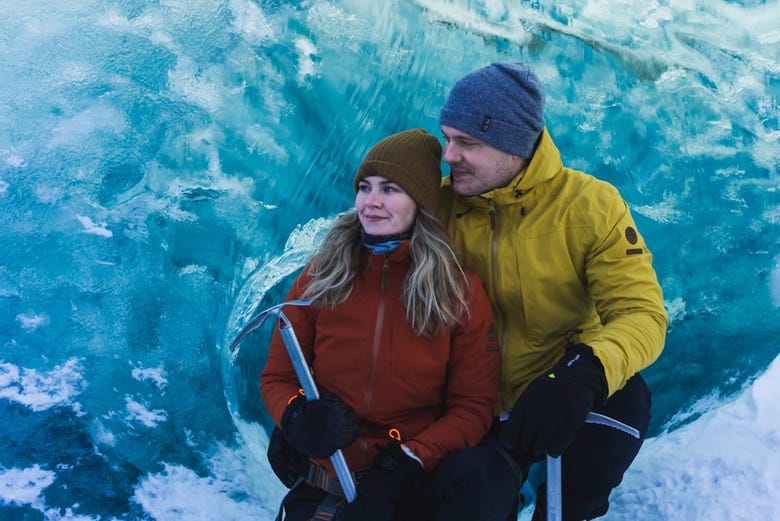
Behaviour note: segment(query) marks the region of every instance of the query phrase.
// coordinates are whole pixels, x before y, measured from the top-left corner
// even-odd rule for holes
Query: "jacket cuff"
[[[403,444],[414,454],[414,459],[418,460],[426,471],[432,471],[438,463],[438,461],[430,451],[422,444],[414,440],[411,440]]]

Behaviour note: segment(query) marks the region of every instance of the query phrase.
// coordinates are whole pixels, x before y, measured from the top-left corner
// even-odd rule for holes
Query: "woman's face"
[[[377,176],[367,176],[359,182],[355,200],[355,205],[359,219],[365,232],[371,235],[389,235],[402,233],[408,231],[412,226],[417,210],[417,206],[413,199],[398,185],[383,177]]]

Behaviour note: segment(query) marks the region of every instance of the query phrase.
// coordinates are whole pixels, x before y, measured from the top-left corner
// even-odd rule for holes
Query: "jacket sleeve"
[[[284,411],[292,397],[296,396],[300,388],[300,384],[276,323],[269,347],[267,361],[265,366],[260,375],[260,391],[267,410],[274,422],[279,425]],[[315,311],[309,306],[289,306],[284,308],[284,313],[292,324],[303,354],[310,367],[312,362],[315,331]],[[301,298],[307,271],[303,271],[296,280],[287,295],[285,301]]]
[[[487,432],[492,422],[493,408],[497,398],[500,357],[500,349],[491,308],[481,282],[476,275],[469,273],[473,290],[467,318],[452,332],[444,415],[425,430],[406,442],[407,446],[420,458],[426,470],[432,470],[444,456],[461,449],[476,445]]]
[[[593,348],[594,352],[604,366],[609,395],[622,388],[629,378],[655,361],[663,350],[667,325],[667,316],[664,306],[662,291],[652,265],[652,256],[638,230],[627,205],[618,194],[616,189],[607,190],[608,200],[601,202],[607,210],[603,222],[596,224],[596,236],[601,241],[593,244],[586,260],[586,272],[588,288],[603,326],[593,337],[581,339]]]

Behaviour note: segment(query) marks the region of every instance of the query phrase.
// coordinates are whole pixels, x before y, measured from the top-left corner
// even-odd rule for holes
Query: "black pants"
[[[499,521],[516,520],[518,505],[509,498],[516,498],[520,485],[514,478],[504,457],[491,447],[479,446],[457,452],[443,459],[433,473],[429,475],[416,496],[397,506],[394,521]],[[284,521],[305,521],[311,518],[327,495],[323,492],[302,482],[288,493],[283,502],[285,509]]]
[[[594,408],[593,412],[603,414],[637,429],[641,435],[639,439],[611,427],[587,423],[583,425],[561,459],[561,492],[564,521],[581,521],[603,516],[608,510],[610,492],[622,482],[623,475],[635,458],[641,446],[650,421],[651,394],[643,378],[638,374],[626,382],[624,388],[612,395],[605,403]],[[489,445],[463,450],[444,459],[437,470],[442,472],[438,482],[445,487],[464,479],[474,480],[474,486],[488,487],[493,493],[484,495],[489,504],[483,507],[481,515],[476,514],[478,506],[453,503],[454,509],[446,519],[516,520],[519,491],[510,466]],[[546,519],[546,489],[543,483],[538,491],[533,520],[542,521]],[[481,496],[473,493],[467,503]],[[483,458],[482,465],[472,459]],[[461,462],[468,462],[469,468],[463,467]],[[446,507],[447,503],[439,501],[440,507]],[[466,513],[463,517],[457,517],[460,512]],[[497,434],[501,424],[493,432]],[[432,516],[426,519],[440,519]]]
[[[613,428],[594,424],[584,424],[562,458],[562,496],[564,521],[580,521],[599,517],[607,513],[610,492],[622,482],[623,475],[638,453],[649,423],[651,398],[644,379],[638,374],[627,382],[626,386],[594,410],[635,428],[641,433],[641,440]],[[405,513],[395,521],[410,521],[410,511],[414,512],[414,521],[474,521],[507,521],[516,519],[520,486],[511,467],[504,457],[488,443],[454,453],[443,459],[415,498],[412,509],[405,505],[400,509]],[[309,519],[325,496],[323,492],[301,484],[284,498],[288,514],[285,519],[291,521],[302,521]],[[534,521],[546,519],[545,489],[543,484],[537,494]]]
[[[517,520],[517,500],[520,483],[516,480],[506,459],[490,443],[462,450],[452,454],[443,459],[435,470],[427,486],[423,487],[417,499],[416,521],[461,521],[498,521]]]
[[[644,380],[639,374],[630,379],[624,387],[609,398],[606,404],[594,408],[594,412],[604,414],[635,428],[640,432],[641,438],[637,439],[627,434],[610,427],[586,423],[579,431],[573,442],[562,456],[561,463],[562,480],[561,484],[563,515],[564,521],[577,521],[597,518],[606,514],[609,506],[609,496],[612,490],[620,484],[626,471],[638,453],[647,430],[650,418],[651,395]],[[538,492],[533,521],[546,520],[546,492],[543,484]]]

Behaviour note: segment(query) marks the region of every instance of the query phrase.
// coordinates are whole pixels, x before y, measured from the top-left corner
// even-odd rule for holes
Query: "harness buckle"
[[[336,495],[343,498],[345,495],[343,490],[338,480],[329,476],[327,469],[320,464],[312,461],[310,464],[307,476],[303,479],[309,486],[323,490],[329,494]]]

